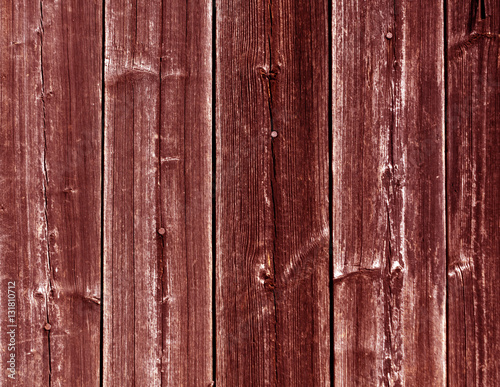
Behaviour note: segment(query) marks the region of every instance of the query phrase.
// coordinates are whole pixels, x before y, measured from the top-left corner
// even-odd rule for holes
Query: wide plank
[[[334,384],[339,386],[364,385],[425,385],[440,386],[446,384],[446,322],[445,318],[446,280],[444,126],[444,20],[442,7],[438,2],[399,0],[391,3],[347,1],[334,2],[332,14],[332,81],[332,204],[334,343]]]
[[[216,242],[216,343],[217,347],[216,384],[221,386],[268,385],[298,386],[330,384],[329,286],[328,145],[328,9],[326,1],[287,1],[257,2],[218,0],[217,4],[216,45],[216,121],[217,135],[216,216],[217,221]]]
[[[0,2],[1,28],[0,88],[1,110],[0,151],[1,155],[0,226],[1,269],[2,275],[0,298],[2,305],[7,306],[8,294],[13,294],[15,302],[13,320],[7,319],[7,313],[2,313],[0,326],[2,363],[6,365],[0,376],[0,385],[31,383],[38,385],[48,384],[50,376],[48,334],[44,329],[47,319],[49,297],[50,293],[45,191],[46,177],[44,168],[45,150],[41,69],[40,4],[21,1],[18,8],[9,0]],[[11,352],[15,354],[15,365],[8,364],[11,371],[6,370]],[[8,346],[11,336],[16,341],[12,351]],[[6,333],[14,328],[14,334]]]
[[[101,172],[102,126],[101,122],[102,64],[102,2],[84,2],[72,0],[61,2],[40,2],[41,10],[42,96],[44,108],[46,193],[49,257],[49,285],[52,300],[48,304],[48,337],[50,345],[51,369],[51,385],[98,386],[100,376],[101,262]]]
[[[6,286],[1,298],[7,295],[7,282],[16,281],[17,304],[16,353],[18,374],[15,382],[24,385],[99,385],[100,334],[101,164],[101,79],[102,3],[70,1],[59,3],[39,1],[34,3],[1,1],[2,51],[1,69],[2,217],[0,224],[3,244],[1,268]],[[2,313],[2,345],[7,324]],[[2,371],[2,386],[8,374]]]
[[[136,385],[207,385],[212,382],[211,243],[211,167],[211,26],[210,2],[204,2],[204,8],[182,1],[163,2],[159,0],[131,3],[117,0],[106,2],[105,58],[104,237],[104,281],[103,380],[105,385],[129,386]]]

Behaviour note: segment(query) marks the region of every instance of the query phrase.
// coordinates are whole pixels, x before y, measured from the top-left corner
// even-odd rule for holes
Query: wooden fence
[[[0,260],[1,386],[433,386],[500,386],[500,3],[496,0],[456,1],[374,0],[168,0],[0,0]]]

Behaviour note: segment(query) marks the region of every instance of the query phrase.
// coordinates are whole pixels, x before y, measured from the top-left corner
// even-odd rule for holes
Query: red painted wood
[[[161,100],[160,185],[161,225],[167,230],[163,237],[162,311],[163,347],[162,378],[163,386],[209,386],[213,378],[212,275],[212,140],[212,65],[212,2],[208,0],[195,2],[173,1],[163,2],[163,23],[161,75]]]
[[[448,365],[450,386],[492,386],[500,384],[500,371],[498,355],[500,348],[500,314],[497,284],[500,278],[500,226],[499,219],[500,159],[498,150],[500,145],[500,74],[499,70],[500,30],[500,3],[493,1],[461,2],[447,1],[447,73],[448,79],[447,102],[447,145],[448,239],[449,243],[448,258]]]
[[[204,2],[204,8],[183,2],[141,1],[133,4],[118,0],[106,2],[105,120],[104,259],[104,287],[103,376],[105,385],[134,385],[207,385],[212,381],[211,274],[211,52],[211,22],[209,2]]]
[[[42,1],[34,2],[0,0],[0,325],[1,386],[12,385],[8,368],[10,336],[15,334],[16,385],[133,386],[359,385],[492,386],[500,385],[498,283],[499,277],[499,46],[500,6],[491,0],[433,2],[405,0],[393,2],[274,0],[265,2],[224,0],[192,2],[173,0]]]
[[[217,386],[267,385],[300,386],[330,384],[329,365],[330,357],[329,322],[328,255],[329,228],[328,221],[328,9],[325,1],[230,2],[219,0],[217,4],[217,83],[216,114],[217,136],[217,215],[216,256]]]
[[[22,2],[17,10],[11,1],[1,1],[0,41],[2,54],[0,58],[1,138],[0,142],[1,162],[0,174],[2,183],[0,213],[2,287],[0,293],[2,309],[0,332],[1,332],[2,363],[1,384],[5,385],[32,381],[36,386],[48,383],[50,373],[47,334],[43,328],[47,320],[47,304],[49,300],[49,283],[47,229],[45,210],[44,132],[40,48],[40,4]],[[9,282],[15,282],[15,320],[8,324],[6,309]],[[9,325],[16,325],[14,335],[15,351],[8,351],[8,342],[10,342]],[[7,355],[15,352],[15,366],[13,371],[7,371]],[[15,380],[8,379],[8,375],[13,375]]]
[[[404,0],[393,3],[383,2],[372,3],[352,1],[334,2],[332,14],[333,71],[332,100],[333,104],[332,163],[332,221],[334,288],[333,300],[334,316],[334,384],[340,386],[361,385],[425,385],[440,386],[446,383],[446,339],[445,302],[446,292],[444,128],[444,22],[442,4],[429,1],[419,3]]]
[[[15,281],[17,302],[16,353],[16,383],[23,385],[65,385],[69,379],[74,386],[99,385],[100,333],[100,305],[101,115],[100,95],[101,85],[101,52],[102,30],[101,4],[72,1],[57,3],[47,1],[14,3],[3,1],[0,6],[1,22],[1,106],[2,182],[0,232],[2,236],[2,327],[2,375],[0,384],[5,385],[9,379],[4,367],[7,359],[6,333],[7,323],[4,308],[8,282]]]

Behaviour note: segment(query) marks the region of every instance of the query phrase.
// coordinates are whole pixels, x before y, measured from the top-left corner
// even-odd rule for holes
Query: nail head
[[[165,228],[161,227],[163,228],[159,228],[158,232],[160,235],[164,235],[166,231]]]
[[[275,131],[272,131],[271,133],[271,137],[276,138],[278,135],[279,134]]]
[[[51,324],[47,323],[44,325],[44,328],[45,330],[50,331],[51,329]]]
[[[391,32],[389,32],[386,34],[386,38],[388,39],[391,39],[393,36]]]

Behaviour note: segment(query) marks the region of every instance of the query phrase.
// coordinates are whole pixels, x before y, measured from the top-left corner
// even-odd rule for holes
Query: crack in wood
[[[479,22],[487,18],[487,14],[486,9],[485,0],[472,0],[471,2],[468,26],[469,32],[472,32],[477,24]]]
[[[50,252],[50,240],[48,214],[48,200],[47,191],[49,180],[47,166],[47,150],[46,117],[45,92],[45,83],[43,67],[43,38],[44,34],[43,13],[43,2],[40,0],[39,7],[40,5],[40,57],[41,95],[43,115],[43,138],[44,142],[43,157],[43,164],[44,180],[43,185],[44,207],[44,214],[46,230],[47,265],[48,285],[48,290],[45,296],[46,319],[45,328],[47,335],[49,379],[48,380],[48,384],[50,387],[52,383],[51,350],[51,339],[49,310],[50,298],[53,292],[51,259]]]
[[[270,148],[271,146],[271,175],[270,183],[273,214],[273,228],[272,273],[271,277],[265,279],[265,283],[266,289],[272,291],[273,295],[274,319],[273,323],[275,336],[274,348],[275,366],[275,384],[278,385],[278,351],[277,310],[278,310],[276,290],[276,263],[275,265],[276,253],[277,225],[276,198],[277,173],[276,168],[275,132],[274,128],[273,111],[273,98],[271,81],[277,81],[277,73],[272,71],[273,65],[273,49],[272,45],[273,27],[272,0],[269,0],[268,4],[269,14],[269,24],[268,44],[269,50],[269,72],[265,73],[261,73],[262,78],[266,82],[268,98],[267,98],[270,120],[271,138]]]

